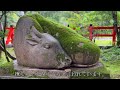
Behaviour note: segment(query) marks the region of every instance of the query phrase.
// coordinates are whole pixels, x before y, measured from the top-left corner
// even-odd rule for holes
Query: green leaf
[[[0,31],[0,38],[2,38],[6,35],[4,35],[4,31]]]

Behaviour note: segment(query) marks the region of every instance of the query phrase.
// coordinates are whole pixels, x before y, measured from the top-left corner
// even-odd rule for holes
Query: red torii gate
[[[12,24],[9,28],[7,27],[6,26],[6,30],[10,30],[9,31],[7,35],[6,45],[10,43],[9,42],[13,43],[14,33],[14,29],[15,29]]]
[[[89,38],[92,42],[92,40],[94,36],[99,37],[99,36],[112,37],[112,44],[115,45],[116,39],[116,33],[114,25],[113,27],[93,27],[92,24],[91,24],[88,29],[89,31]],[[112,34],[93,34],[93,31],[96,30],[102,30],[105,29],[112,30]],[[116,27],[119,29],[120,29],[120,27]]]
[[[9,42],[13,43],[14,33],[15,27],[12,26],[14,25],[10,25],[10,27],[7,27],[4,29],[9,30],[7,36],[6,42],[5,43],[6,45],[10,43]],[[0,31],[4,30],[3,29],[3,26],[1,22],[0,24]]]

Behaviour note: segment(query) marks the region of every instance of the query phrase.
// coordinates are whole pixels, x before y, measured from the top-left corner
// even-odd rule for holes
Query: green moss
[[[57,56],[57,60],[61,61],[59,60],[65,60],[65,54],[59,53]]]
[[[58,64],[58,66],[62,63],[60,62],[64,62],[65,58],[65,54],[63,53],[59,53],[60,54],[57,54],[56,58],[58,59],[56,59],[58,62],[57,66]]]
[[[42,16],[37,14],[32,14],[34,15],[28,15],[23,17],[30,17],[31,21],[32,19],[34,23],[36,28],[38,29],[38,31],[51,34],[54,37],[59,41],[62,47],[66,52],[69,55],[81,52],[84,53],[90,52],[88,53],[91,55],[98,55],[98,56],[100,55],[100,51],[99,47],[92,42],[88,39],[85,38],[79,34],[75,31],[70,28],[56,23],[47,19]],[[81,46],[79,46],[80,43],[85,43]]]

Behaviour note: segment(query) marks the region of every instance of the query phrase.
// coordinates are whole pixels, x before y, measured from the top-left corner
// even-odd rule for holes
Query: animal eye
[[[50,44],[47,43],[43,45],[44,48],[49,49],[50,48]]]

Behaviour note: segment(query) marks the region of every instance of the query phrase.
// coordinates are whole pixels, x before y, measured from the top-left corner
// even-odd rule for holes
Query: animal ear
[[[42,36],[42,34],[38,31],[37,30],[34,26],[30,26],[30,33],[26,35],[25,39],[26,37],[26,42],[31,45],[34,46],[40,43],[41,43],[41,39],[40,39]]]
[[[33,26],[31,26],[31,28],[35,35],[39,38],[43,37],[42,36],[42,34]]]
[[[26,39],[26,42],[31,45],[34,46],[39,44],[40,43],[36,40],[30,39]]]

